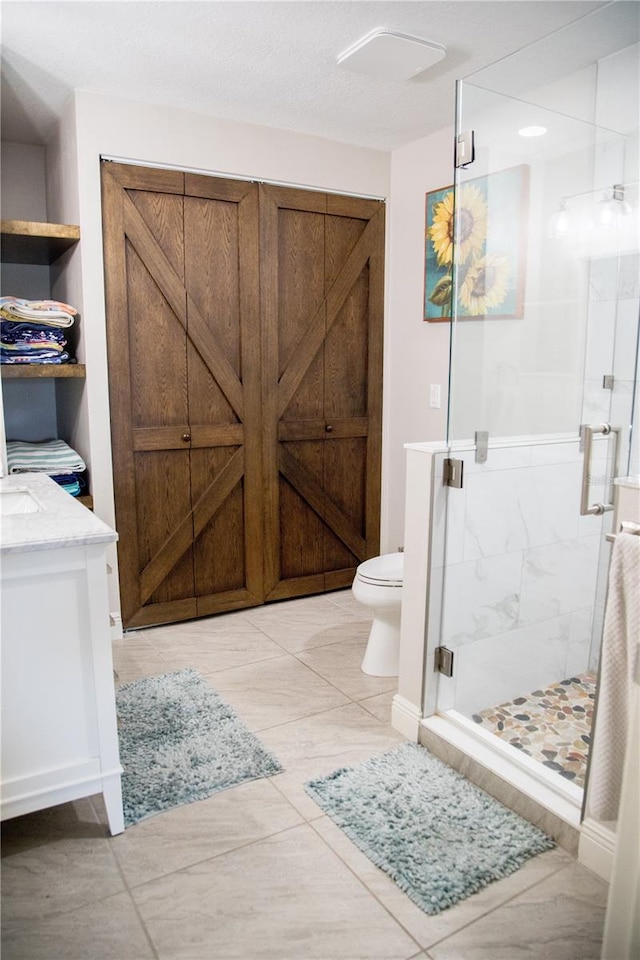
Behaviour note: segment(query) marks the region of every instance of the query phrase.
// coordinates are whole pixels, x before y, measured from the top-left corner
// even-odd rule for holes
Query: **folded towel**
[[[67,474],[51,475],[51,479],[73,496],[80,496],[82,491],[87,486],[83,476],[75,473],[69,473]]]
[[[66,303],[49,299],[45,300],[30,300],[9,296],[0,297],[0,306],[3,307],[11,303],[14,307],[24,307],[39,311],[63,311],[74,316],[78,313],[74,307]]]
[[[31,364],[47,364],[76,363],[75,359],[71,358],[69,353],[65,351],[63,353],[57,354],[47,352],[43,355],[34,355],[31,353],[23,353],[12,355],[7,355],[0,350],[0,363],[5,364],[20,364],[24,365]]]
[[[78,473],[86,470],[86,464],[77,452],[70,447],[65,441],[57,439],[36,443],[21,441],[7,441],[6,445],[8,470],[10,474],[29,472],[43,472],[51,475],[60,474]]]
[[[19,312],[12,310],[9,306],[0,308],[0,316],[10,319],[15,319],[19,318],[36,320],[40,323],[45,322],[43,314],[36,311],[30,311]],[[71,327],[74,321],[73,316],[61,311],[56,313],[52,312],[46,314],[46,323],[53,326],[65,328]]]
[[[61,328],[32,321],[13,321],[2,318],[0,322],[0,337],[3,343],[30,342],[42,340],[53,340],[66,344],[65,331]]]
[[[56,301],[31,301],[13,297],[0,297],[0,316],[9,320],[31,320],[58,327],[68,327],[72,325],[77,314],[77,310],[70,305]]]
[[[37,355],[43,351],[47,351],[55,355],[63,352],[63,345],[54,341],[44,340],[39,340],[41,341],[8,343],[3,341],[0,346],[0,350],[8,356],[14,355],[20,353]]]

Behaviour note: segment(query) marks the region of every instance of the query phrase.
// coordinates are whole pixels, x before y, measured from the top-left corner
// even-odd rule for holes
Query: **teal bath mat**
[[[195,669],[187,669],[123,684],[115,690],[121,763],[124,769],[122,785],[125,825],[129,826],[142,819],[179,805],[201,799],[245,781],[269,776],[281,772],[282,767]]]
[[[553,840],[531,824],[505,807],[420,746],[408,743],[353,768],[344,768],[305,785],[306,791],[366,855],[395,881],[398,886],[427,914],[437,914],[494,881],[512,874],[529,858],[554,846]]]

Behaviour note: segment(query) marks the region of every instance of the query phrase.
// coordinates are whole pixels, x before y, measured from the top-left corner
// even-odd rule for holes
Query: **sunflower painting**
[[[454,302],[457,318],[512,317],[521,316],[524,281],[524,224],[528,184],[528,168],[523,165],[460,184],[455,197],[453,186],[433,191],[426,194],[425,279],[424,320],[433,321],[450,321]],[[457,287],[454,291],[454,263]]]

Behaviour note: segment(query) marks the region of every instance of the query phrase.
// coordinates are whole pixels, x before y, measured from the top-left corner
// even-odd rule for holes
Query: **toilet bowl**
[[[361,667],[364,673],[374,676],[398,676],[399,670],[400,621],[403,581],[404,553],[392,553],[370,559],[358,565],[352,586],[352,591],[354,598],[371,610],[374,617]]]

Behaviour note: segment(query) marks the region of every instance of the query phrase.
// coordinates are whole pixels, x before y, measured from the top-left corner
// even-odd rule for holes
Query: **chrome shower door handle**
[[[614,435],[614,444],[613,461],[611,481],[617,476],[620,427],[613,427],[607,423],[602,423],[597,425],[581,425],[580,430],[583,443],[583,466],[580,511],[580,515],[584,516],[591,515],[601,515],[614,509],[614,503],[599,503],[589,504],[590,483],[591,475],[591,459],[593,438],[596,434],[605,436]]]

